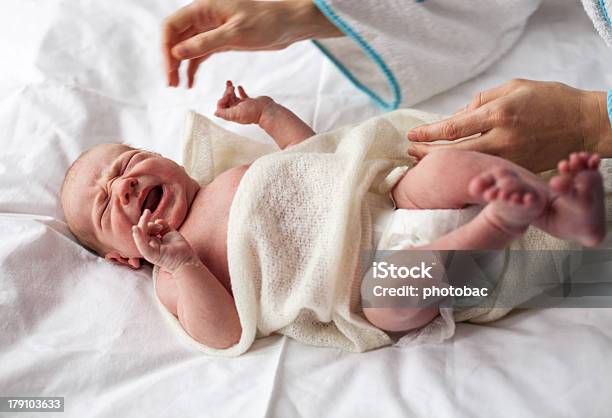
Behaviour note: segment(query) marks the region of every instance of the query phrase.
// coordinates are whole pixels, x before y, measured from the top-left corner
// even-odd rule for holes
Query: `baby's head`
[[[187,175],[183,167],[160,155],[121,144],[101,144],[87,151],[78,158],[67,171],[60,194],[61,202],[69,228],[81,243],[109,260],[136,268],[140,266],[141,255],[133,241],[131,229],[138,221],[143,211],[148,208],[152,213],[152,220],[165,219],[171,227],[178,229],[183,222],[199,188],[197,182]]]

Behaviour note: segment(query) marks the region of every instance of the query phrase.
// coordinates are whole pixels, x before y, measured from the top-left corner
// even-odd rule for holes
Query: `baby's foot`
[[[546,197],[543,191],[537,189],[523,180],[517,173],[509,169],[494,169],[472,179],[469,185],[469,191],[472,196],[488,203],[483,210],[484,215],[496,227],[508,233],[517,235],[523,233],[528,226],[543,213],[546,202]]]
[[[550,224],[554,234],[560,238],[574,240],[585,246],[597,246],[605,237],[606,231],[603,180],[598,170],[600,162],[599,156],[582,152],[571,154],[569,159],[559,162],[558,167],[561,174],[550,180],[550,187],[556,195],[551,205]]]

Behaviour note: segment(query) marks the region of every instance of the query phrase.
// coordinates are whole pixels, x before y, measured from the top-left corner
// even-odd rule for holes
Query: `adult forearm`
[[[288,146],[297,144],[316,134],[311,128],[296,115],[286,108],[270,99],[269,103],[264,109],[259,120],[259,126],[267,132],[275,141],[282,150]]]
[[[239,340],[242,332],[239,318],[233,298],[205,265],[198,260],[186,264],[174,271],[173,277],[176,282],[178,291],[177,306],[177,312],[179,320],[185,330],[196,340],[210,347],[217,348],[226,348],[236,344]]]
[[[599,91],[585,91],[584,107],[582,113],[583,113],[585,150],[590,152],[597,153],[606,158],[612,158],[612,126],[608,112],[607,93]]]

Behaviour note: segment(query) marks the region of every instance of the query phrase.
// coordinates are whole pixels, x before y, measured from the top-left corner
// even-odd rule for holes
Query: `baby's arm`
[[[201,261],[189,244],[178,231],[171,229],[165,221],[159,219],[154,223],[150,221],[151,214],[149,210],[145,210],[137,226],[133,226],[133,234],[136,245],[143,256],[150,262],[160,267],[158,287],[167,290],[159,293],[161,302],[173,313],[178,316],[179,321],[185,330],[196,340],[212,348],[227,348],[239,342],[242,331],[234,300],[226,289]]]
[[[281,149],[297,144],[315,135],[315,133],[310,127],[291,111],[283,106],[276,103],[270,98],[266,98],[271,101],[264,108],[258,124],[263,129],[272,137]]]
[[[237,87],[240,97],[236,96],[232,82],[227,81],[225,94],[218,102],[215,115],[227,120],[243,124],[251,124],[256,123],[272,137],[281,149],[297,144],[316,134],[310,127],[291,111],[275,102],[270,97],[262,96],[255,98],[250,98],[241,86]]]

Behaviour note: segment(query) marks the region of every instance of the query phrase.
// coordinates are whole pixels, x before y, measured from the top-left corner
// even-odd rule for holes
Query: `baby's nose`
[[[122,179],[119,185],[119,192],[120,200],[121,204],[126,205],[130,203],[130,199],[135,197],[135,189],[138,184],[138,180],[131,178]]]

